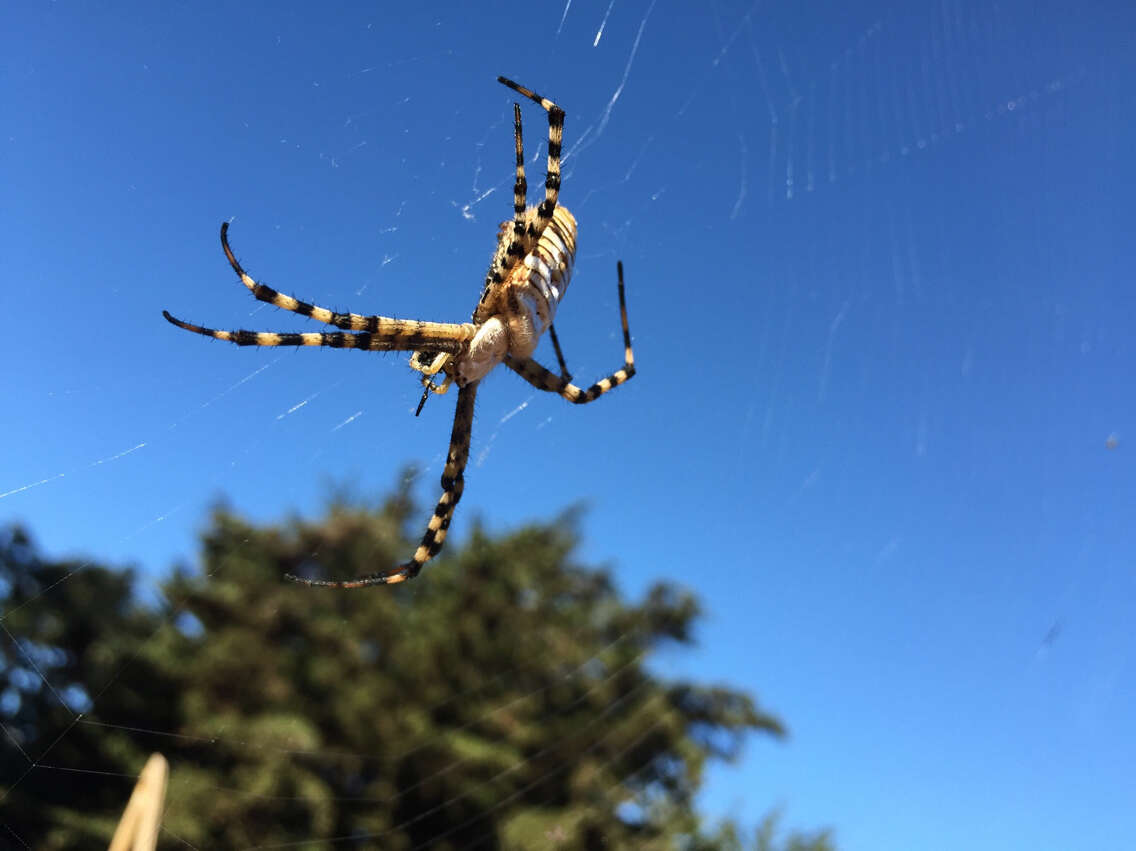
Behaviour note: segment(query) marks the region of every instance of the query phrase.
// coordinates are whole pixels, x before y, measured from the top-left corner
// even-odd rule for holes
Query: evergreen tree
[[[349,593],[306,589],[280,581],[284,572],[346,578],[394,563],[409,545],[405,529],[417,512],[404,492],[373,508],[340,497],[322,519],[258,527],[219,507],[203,535],[200,572],[179,571],[163,583],[164,606],[144,607],[130,592],[132,576],[95,566],[44,563],[18,529],[0,539],[4,669],[0,716],[9,740],[0,763],[5,829],[34,848],[105,847],[130,784],[149,752],[160,749],[171,762],[163,843],[204,848],[240,848],[303,841],[308,848],[458,849],[475,848],[729,849],[742,847],[730,824],[709,835],[702,829],[692,803],[708,759],[734,759],[748,731],[782,736],[782,725],[747,696],[727,688],[663,680],[649,670],[650,655],[666,642],[689,643],[698,608],[690,594],[658,584],[636,604],[620,599],[606,573],[577,563],[574,515],[495,538],[476,527],[465,546],[452,546],[416,583]],[[828,838],[791,837],[793,850],[828,851]]]
[[[106,780],[83,770],[136,774],[148,755],[147,745],[122,727],[174,729],[182,722],[176,708],[178,682],[169,680],[147,650],[149,640],[162,625],[161,614],[138,605],[131,594],[132,571],[113,571],[78,561],[44,562],[25,529],[0,529],[0,796],[0,847],[61,848],[106,847],[130,786]],[[94,700],[108,708],[120,728],[106,728],[86,713]]]

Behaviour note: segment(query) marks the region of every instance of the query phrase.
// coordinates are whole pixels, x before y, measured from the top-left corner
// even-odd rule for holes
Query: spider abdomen
[[[576,220],[566,208],[557,206],[536,245],[512,270],[504,283],[505,307],[509,339],[508,352],[512,357],[527,358],[533,353],[540,338],[552,324],[560,301],[563,297],[571,278],[576,248],[577,228]]]
[[[514,265],[501,283],[492,286],[481,302],[493,312],[488,319],[476,325],[477,330],[466,351],[457,358],[454,375],[460,387],[481,379],[508,356],[520,359],[529,358],[541,338],[551,325],[571,277],[576,247],[577,223],[568,209],[557,206],[533,249]]]

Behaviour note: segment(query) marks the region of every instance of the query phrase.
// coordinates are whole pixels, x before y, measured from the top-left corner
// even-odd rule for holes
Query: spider
[[[501,362],[539,390],[557,393],[574,404],[588,404],[635,375],[625,298],[622,263],[617,263],[618,298],[625,354],[624,366],[586,389],[573,385],[552,322],[571,277],[576,248],[577,224],[569,210],[558,205],[564,111],[550,100],[502,76],[497,81],[539,105],[548,113],[549,135],[545,199],[537,206],[527,206],[527,184],[525,175],[520,104],[514,102],[515,175],[513,220],[500,224],[496,248],[471,323],[443,323],[336,312],[287,296],[253,279],[238,262],[228,242],[228,222],[221,224],[221,246],[232,268],[255,298],[343,330],[332,332],[282,333],[241,330],[221,331],[189,323],[162,311],[165,319],[181,329],[244,346],[321,346],[378,351],[412,351],[410,366],[421,374],[423,393],[416,416],[431,393],[442,394],[455,382],[459,388],[447,459],[441,477],[442,493],[419,545],[407,563],[345,581],[316,580],[290,575],[286,578],[304,585],[350,589],[409,581],[442,549],[453,515],[464,489],[464,471],[469,455],[475,397],[480,381]],[[542,334],[548,330],[559,365],[558,375],[531,358]]]

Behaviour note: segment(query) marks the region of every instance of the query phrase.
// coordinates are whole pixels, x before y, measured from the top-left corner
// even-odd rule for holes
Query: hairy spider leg
[[[538,389],[557,393],[569,401],[579,405],[593,401],[636,375],[626,307],[622,262],[617,265],[619,303],[625,353],[624,367],[597,382],[585,390],[556,375],[531,358],[522,359],[506,357],[506,365]]]
[[[514,261],[525,254],[522,246],[526,228],[527,182],[525,173],[522,122],[520,104],[514,103],[515,167],[513,235],[510,239],[505,254]]]
[[[442,323],[395,319],[382,316],[335,312],[285,295],[252,279],[237,260],[227,240],[228,221],[221,225],[221,242],[225,255],[242,282],[257,299],[281,308],[342,329],[365,333],[359,334],[325,333],[283,334],[246,331],[219,331],[179,320],[164,310],[162,315],[172,324],[189,331],[242,345],[273,346],[322,346],[389,351],[410,351],[426,349],[456,354],[475,333],[473,324]]]
[[[565,114],[564,110],[552,101],[500,75],[498,81],[541,106],[549,113],[549,135],[547,169],[545,185],[545,198],[539,208],[536,228],[538,236],[547,224],[558,202],[558,196],[561,183],[560,165]]]
[[[389,337],[432,337],[463,339],[465,332],[458,333],[455,329],[465,327],[447,323],[434,323],[415,320],[403,320],[377,315],[366,315],[337,312],[295,299],[256,281],[246,272],[237,260],[227,240],[228,221],[221,225],[221,240],[223,249],[230,264],[244,284],[257,299],[279,307],[346,330],[364,331]]]
[[[383,571],[348,580],[312,580],[288,574],[285,578],[308,586],[353,589],[385,584],[395,584],[414,578],[426,563],[436,555],[443,547],[454,512],[464,490],[464,471],[469,457],[475,397],[479,382],[474,381],[459,390],[447,459],[441,478],[442,493],[422,539],[411,560],[392,570]]]
[[[440,351],[457,353],[464,344],[461,338],[423,337],[412,337],[392,338],[369,332],[314,332],[292,333],[262,332],[241,329],[232,331],[219,330],[197,325],[174,317],[167,311],[163,310],[163,317],[175,326],[194,333],[234,343],[239,346],[319,346],[377,351],[412,351],[424,346]],[[453,325],[454,329],[461,329],[461,325]]]
[[[566,381],[570,381],[572,375],[568,370],[554,326],[554,322],[549,324],[549,335],[554,348],[560,370],[560,377]]]
[[[532,241],[528,233],[530,216],[527,210],[527,182],[525,173],[522,120],[520,105],[514,102],[515,181],[514,186],[514,217],[510,234],[508,222],[502,224],[498,237],[498,243],[487,273],[481,300],[474,315],[476,320],[479,311],[494,286],[503,283],[505,270],[509,268],[527,252],[527,244]]]

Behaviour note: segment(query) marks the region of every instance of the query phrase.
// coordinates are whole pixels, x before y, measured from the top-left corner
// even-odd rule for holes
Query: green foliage
[[[4,847],[22,842],[34,848],[105,847],[130,787],[97,781],[92,776],[53,767],[80,768],[138,772],[148,754],[147,747],[125,730],[105,728],[83,713],[94,699],[107,705],[120,725],[176,729],[181,722],[172,705],[176,684],[169,682],[148,653],[139,653],[159,625],[160,617],[131,601],[131,572],[112,572],[73,561],[43,562],[28,535],[20,529],[0,530],[0,591],[3,597],[0,643],[0,806]]]
[[[781,816],[777,810],[766,816],[756,828],[748,841],[742,838],[737,827],[730,823],[721,825],[715,833],[702,833],[688,845],[684,846],[683,851],[837,851],[830,831],[824,830],[809,834],[792,832],[782,840],[778,838],[778,828]]]
[[[280,581],[285,572],[345,578],[395,563],[411,547],[404,530],[416,511],[405,493],[372,508],[337,499],[318,523],[298,519],[260,528],[219,507],[203,535],[200,573],[177,572],[162,584],[163,606],[145,607],[131,593],[132,576],[92,565],[45,563],[21,530],[0,537],[0,590],[4,601],[0,716],[7,739],[0,761],[5,829],[33,848],[105,847],[132,780],[150,751],[162,750],[172,765],[162,841],[170,847],[231,848],[298,842],[309,848],[741,848],[730,825],[714,836],[702,833],[692,802],[708,759],[733,759],[750,730],[782,736],[781,722],[729,688],[660,680],[646,664],[663,642],[689,643],[698,608],[690,594],[659,584],[637,604],[620,599],[607,574],[575,562],[576,532],[572,514],[494,539],[479,528],[409,585],[352,592],[307,589]],[[792,850],[829,851],[826,837]]]

